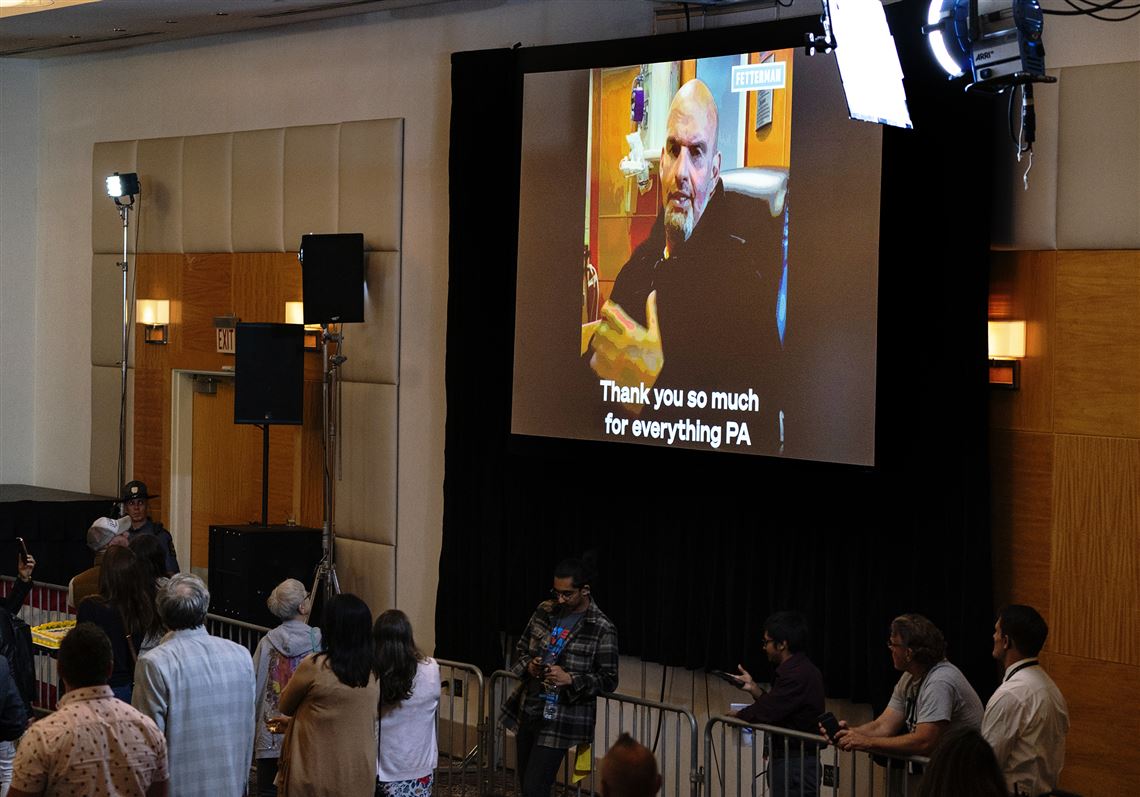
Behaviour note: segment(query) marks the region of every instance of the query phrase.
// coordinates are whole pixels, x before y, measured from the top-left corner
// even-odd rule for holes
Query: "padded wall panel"
[[[1055,436],[1051,434],[1002,430],[994,429],[990,436],[991,516],[994,604],[1018,603],[1036,606],[1048,618],[1050,602],[1050,570],[1052,555],[1051,535],[1053,512],[1053,465]]]
[[[121,374],[117,367],[93,366],[91,376],[91,443],[89,455],[90,467],[90,492],[99,495],[118,495],[122,485],[118,483],[117,472]],[[133,473],[133,456],[134,428],[133,419],[134,369],[128,371],[127,388],[127,408],[128,416],[126,450],[126,474]],[[81,448],[75,453],[81,457]]]
[[[232,250],[242,252],[279,252],[285,249],[282,233],[283,199],[284,128],[233,133],[232,149]]]
[[[1058,162],[1057,247],[1061,249],[1140,249],[1140,61],[1063,69],[1060,84],[1060,156]]]
[[[91,287],[91,359],[92,365],[117,368],[121,357],[122,323],[122,271],[119,265],[121,255],[95,254],[92,260]],[[128,364],[134,366],[134,329],[129,334]],[[130,277],[137,273],[137,262],[132,259]]]
[[[1060,653],[1140,666],[1140,568],[1140,440],[1058,434],[1055,446],[1055,517],[1052,542],[1053,558],[1051,575],[1052,605],[1050,648]]]
[[[1017,319],[1026,321],[1026,355],[1020,363],[1020,388],[1016,390],[990,389],[990,428],[1018,429],[1048,432],[1053,430],[1055,290],[1057,251],[1034,251],[1030,252],[995,252],[991,256],[989,305],[991,319]]]
[[[351,356],[342,368],[342,376],[348,381],[393,384],[398,383],[400,291],[400,254],[396,252],[366,253],[366,266],[365,323],[345,325],[346,349]],[[352,345],[357,341],[366,341],[367,345]]]
[[[342,527],[338,519],[338,531],[336,555],[336,565],[339,583],[343,592],[355,593],[366,602],[372,611],[374,619],[379,613],[395,606],[395,587],[396,575],[395,550],[393,546],[358,540],[349,538],[346,532],[339,531]]]
[[[1057,253],[1054,406],[1055,431],[1081,434],[1140,437],[1140,251],[1063,252]]]
[[[123,238],[122,225],[112,199],[106,195],[105,178],[116,172],[122,173],[136,171],[137,141],[100,142],[94,145],[92,164],[92,244],[94,253],[111,253],[118,252],[121,258]],[[128,250],[134,252],[134,224],[136,219],[132,218],[132,226],[128,241]]]
[[[189,136],[184,140],[183,159],[183,252],[232,252],[231,208],[232,204],[232,164],[233,134]]]
[[[365,251],[394,251],[400,249],[403,167],[403,119],[387,119],[340,124],[339,167],[339,215],[338,232],[364,232]]]
[[[1032,169],[1028,171],[1029,187],[1025,188],[1024,177],[1029,166],[1029,158],[1023,154],[1019,162],[1009,134],[1005,104],[1001,106],[1002,112],[994,114],[995,129],[992,136],[996,151],[994,160],[993,209],[991,221],[991,243],[994,248],[1021,250],[1049,250],[1057,248],[1057,213],[1058,199],[1057,176],[1059,121],[1059,93],[1056,86],[1043,86],[1035,92],[1036,136]],[[1048,74],[1058,78],[1062,70],[1046,70]]]
[[[395,545],[397,450],[397,391],[396,386],[341,382],[342,413],[340,429],[343,478],[336,483],[335,514],[337,528],[357,539]]]
[[[284,243],[286,251],[298,251],[302,234],[338,232],[338,196],[339,124],[285,128],[284,153]]]
[[[182,252],[182,218],[183,196],[182,167],[183,138],[171,138],[139,140],[138,145],[138,171],[142,193],[137,204],[140,236],[139,244],[140,252]]]

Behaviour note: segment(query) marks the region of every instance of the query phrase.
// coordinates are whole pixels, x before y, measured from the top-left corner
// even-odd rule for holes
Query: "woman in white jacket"
[[[321,629],[307,625],[310,603],[305,586],[297,579],[287,579],[274,588],[267,600],[268,609],[283,622],[266,634],[259,643],[253,658],[256,678],[256,713],[254,754],[257,768],[257,793],[259,797],[274,797],[277,793],[274,784],[281,752],[283,733],[272,733],[267,726],[267,720],[281,716],[277,700],[302,659],[321,650]]]
[[[376,652],[376,671],[380,684],[380,729],[377,763],[377,797],[430,797],[438,755],[436,728],[436,715],[441,693],[440,668],[435,660],[420,653],[416,647],[410,622],[401,610],[388,610],[378,617],[373,630]]]

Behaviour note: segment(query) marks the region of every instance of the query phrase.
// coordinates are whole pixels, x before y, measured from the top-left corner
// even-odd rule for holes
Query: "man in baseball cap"
[[[121,500],[122,505],[130,521],[129,538],[133,539],[142,534],[151,534],[159,538],[166,550],[166,575],[170,576],[180,571],[171,534],[160,522],[153,521],[149,516],[148,501],[160,496],[149,494],[145,482],[134,480],[124,484]]]
[[[87,532],[87,545],[94,553],[94,565],[72,578],[68,586],[68,605],[75,608],[85,598],[98,593],[101,563],[107,549],[113,545],[128,545],[127,531],[130,527],[130,517],[114,518],[102,517],[95,520]]]

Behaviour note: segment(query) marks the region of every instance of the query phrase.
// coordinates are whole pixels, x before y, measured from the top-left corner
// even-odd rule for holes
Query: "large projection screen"
[[[873,466],[875,455],[876,324],[881,151],[880,127],[849,119],[835,64],[830,57],[807,57],[788,49],[658,63],[525,74],[511,429],[517,435],[644,444]]]

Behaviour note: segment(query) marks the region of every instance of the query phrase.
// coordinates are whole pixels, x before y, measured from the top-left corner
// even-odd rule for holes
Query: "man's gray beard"
[[[664,220],[666,237],[672,247],[688,240],[694,229],[694,215],[691,205],[688,212],[680,211],[665,212]]]

